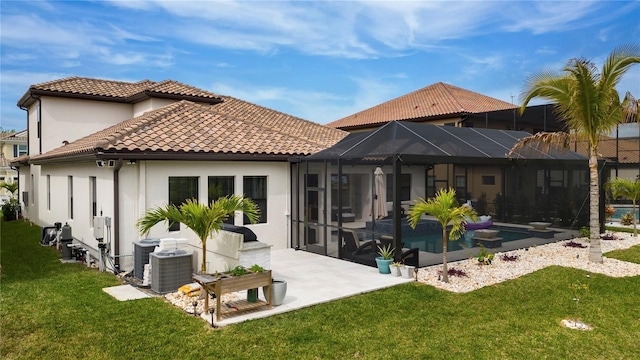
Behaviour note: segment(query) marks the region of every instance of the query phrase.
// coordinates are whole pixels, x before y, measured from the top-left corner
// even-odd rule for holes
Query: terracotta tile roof
[[[32,85],[19,101],[17,105],[22,106],[31,101],[30,94],[43,94],[65,96],[81,95],[107,99],[112,101],[133,102],[147,94],[159,94],[215,100],[219,99],[219,95],[172,80],[165,80],[160,82],[156,82],[149,80],[143,80],[135,83],[109,80],[79,77],[74,76],[48,82]]]
[[[449,115],[453,117],[468,113],[476,113],[517,108],[517,106],[500,100],[444,83],[439,82],[367,109],[327,124],[327,126],[341,129],[376,126],[393,120],[425,120],[431,118],[441,118]]]
[[[348,134],[339,130],[329,128],[231,98],[225,98],[226,105],[202,105],[183,100],[149,112],[135,118],[125,121],[41,155],[30,157],[33,162],[57,158],[57,159],[84,155],[94,155],[98,152],[136,153],[149,152],[162,155],[175,154],[229,154],[274,155],[290,156],[311,154],[330,146]]]
[[[638,138],[624,138],[618,139],[617,150],[618,148],[618,153],[616,154],[616,139],[603,136],[600,140],[598,146],[599,158],[606,158],[615,161],[616,155],[617,155],[620,164],[638,164],[640,157],[639,142]],[[589,156],[588,155],[587,141],[578,141],[576,146],[575,144],[571,144],[571,150],[577,149],[576,152]]]
[[[4,134],[0,140],[7,141],[15,140],[20,141],[26,141],[27,139],[27,130],[24,130],[20,131],[8,134]]]
[[[277,111],[228,96],[222,96],[224,102],[214,105],[215,110],[242,120],[251,122],[275,131],[284,132],[291,135],[325,148],[332,146],[349,134],[341,130],[334,129],[306,120]]]

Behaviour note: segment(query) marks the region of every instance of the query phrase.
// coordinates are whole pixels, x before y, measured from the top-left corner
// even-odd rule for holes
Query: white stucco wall
[[[200,242],[192,231],[182,226],[180,231],[169,233],[163,223],[153,228],[148,236],[139,235],[134,223],[151,207],[162,206],[168,202],[168,176],[199,176],[199,201],[207,202],[207,176],[235,176],[235,193],[243,194],[243,176],[266,176],[268,192],[267,211],[267,224],[245,225],[253,230],[260,241],[272,245],[272,249],[288,248],[290,243],[289,216],[290,199],[289,176],[289,164],[285,162],[190,162],[168,161],[139,161],[134,164],[124,162],[119,172],[120,205],[119,254],[114,254],[115,243],[111,245],[112,255],[119,255],[121,270],[131,270],[133,266],[133,242],[146,237],[173,238],[187,238],[195,252],[193,264],[199,264],[201,258],[199,253]],[[41,175],[33,178],[37,180],[35,195],[37,200],[28,207],[28,218],[41,226],[51,226],[56,222],[67,223],[72,227],[73,237],[84,244],[96,257],[98,242],[93,236],[93,225],[90,210],[90,187],[89,177],[96,176],[98,215],[114,218],[114,168],[105,167],[99,168],[92,162],[34,166],[29,170]],[[69,217],[69,176],[73,176],[74,217]],[[234,224],[242,226],[242,214],[237,213]],[[113,242],[115,227],[113,223],[108,236]],[[51,197],[51,208],[47,208],[47,196]],[[47,175],[50,175],[50,190],[47,189]],[[29,178],[30,174],[25,170],[21,175]]]
[[[35,101],[29,109],[29,128],[30,132],[29,149],[32,156],[52,150],[63,145],[63,141],[73,141],[133,117],[132,105],[128,104],[89,100],[83,100],[43,96],[40,102]],[[38,115],[37,108],[41,104],[41,126],[42,148],[40,148],[40,141],[37,136],[37,119]]]
[[[134,104],[133,107],[133,117],[137,117],[143,114],[148,111],[156,109],[171,104],[177,100],[170,99],[150,98],[152,99],[147,99]]]

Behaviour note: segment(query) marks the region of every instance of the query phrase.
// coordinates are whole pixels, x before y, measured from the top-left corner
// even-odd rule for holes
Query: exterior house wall
[[[26,139],[22,138],[17,138],[13,136],[9,136],[8,138],[5,138],[0,141],[1,162],[0,167],[0,182],[13,183],[18,181],[18,172],[10,167],[9,162],[14,159],[14,146],[27,145]],[[13,195],[10,192],[3,188],[0,191],[0,201],[8,199]]]
[[[62,140],[71,142],[115,124],[131,118],[133,114],[132,105],[119,103],[80,99],[82,100],[42,96],[41,101],[41,121],[42,149],[38,152],[31,152],[32,155],[47,152],[63,145]],[[30,129],[37,129],[37,113],[35,119],[30,114]],[[38,106],[37,100],[31,107]],[[37,146],[29,149],[40,149]]]
[[[199,176],[199,201],[208,202],[207,186],[208,176],[235,176],[235,193],[243,195],[243,176],[267,176],[267,222],[263,224],[245,225],[257,234],[259,241],[272,245],[272,249],[281,249],[289,247],[289,212],[290,202],[289,165],[285,162],[166,162],[141,161],[134,164],[124,163],[119,171],[119,254],[114,254],[115,244],[111,245],[111,254],[119,257],[121,271],[133,269],[133,242],[147,237],[160,238],[186,238],[194,251],[194,266],[200,263],[200,242],[193,232],[181,225],[180,231],[168,232],[164,223],[153,228],[147,236],[140,235],[135,224],[147,209],[168,204],[168,176]],[[97,214],[114,219],[114,168],[105,167],[99,168],[92,162],[34,166],[30,169],[36,172],[35,196],[37,201],[30,200],[27,209],[30,219],[41,226],[52,226],[55,222],[68,223],[72,228],[73,237],[92,253],[93,258],[98,256],[98,242],[93,236],[93,227],[90,198],[90,177],[96,177],[97,197]],[[73,176],[73,220],[69,213],[69,176]],[[115,228],[105,228],[105,240],[115,241]],[[235,219],[235,225],[243,226],[242,213],[237,213]],[[47,190],[47,174],[50,179],[50,188]],[[226,270],[215,268],[215,264],[210,264],[212,270]],[[29,178],[30,174],[26,172],[20,175]],[[209,240],[209,249],[214,240]],[[212,255],[208,255],[208,259],[213,259]]]
[[[133,105],[133,117],[136,117],[142,115],[146,112],[168,105],[176,101],[171,99],[150,98],[146,100],[138,102]]]
[[[96,177],[96,191],[97,215],[102,211],[103,216],[113,217],[113,170],[109,168],[98,168],[93,161],[61,164],[44,165],[40,166],[40,174],[38,178],[36,196],[37,196],[38,222],[40,226],[52,226],[55,222],[68,223],[72,228],[73,237],[92,250],[93,256],[97,256],[98,241],[93,237],[93,216],[91,210],[89,177]],[[69,190],[69,177],[73,178],[73,219],[70,214],[69,203],[70,195]],[[50,180],[50,187],[47,186],[47,175]],[[110,238],[113,239],[113,234],[109,234]]]
[[[134,165],[124,165],[120,173],[120,250],[127,255],[132,253],[132,242],[144,238],[187,238],[195,252],[196,264],[200,264],[201,258],[199,252],[201,247],[199,239],[191,230],[181,225],[180,231],[168,232],[166,224],[158,224],[146,235],[139,235],[135,227],[135,223],[147,209],[168,204],[168,180],[170,176],[190,176],[199,177],[198,201],[208,203],[207,185],[209,176],[235,176],[234,190],[237,195],[243,195],[243,176],[267,176],[267,223],[243,225],[243,216],[238,212],[235,217],[235,225],[248,227],[255,233],[259,241],[272,245],[272,249],[283,249],[289,247],[289,223],[290,197],[289,164],[285,162],[188,162],[168,161],[162,162],[142,161]],[[226,270],[209,263],[210,270]],[[128,256],[123,262],[124,269],[129,263]],[[213,240],[210,239],[207,245],[210,250]],[[212,260],[212,255],[208,254],[208,259]]]

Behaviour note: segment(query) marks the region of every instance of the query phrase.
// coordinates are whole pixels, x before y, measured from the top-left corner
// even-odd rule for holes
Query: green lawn
[[[56,250],[38,245],[40,228],[27,226],[23,221],[1,222],[0,253],[2,272],[0,295],[1,359],[283,359],[472,359],[634,359],[640,354],[640,277],[612,278],[569,268],[551,267],[518,279],[465,294],[453,294],[416,283],[407,284],[312,307],[214,330],[203,321],[185,313],[159,298],[120,302],[103,292],[101,288],[120,284],[114,276],[88,269],[78,264],[61,264]],[[559,321],[577,314],[570,285],[577,281],[588,284],[590,290],[580,299],[579,318],[595,327],[594,331],[578,331],[562,327]],[[638,258],[638,249],[632,249],[629,256]]]

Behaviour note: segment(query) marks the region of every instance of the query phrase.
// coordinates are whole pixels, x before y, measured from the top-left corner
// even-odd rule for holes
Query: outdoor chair
[[[352,261],[372,266],[376,266],[375,262],[375,258],[377,255],[377,244],[373,241],[360,242],[357,232],[350,229],[343,229],[342,231],[344,243],[344,257]]]
[[[369,240],[361,243],[356,231],[348,229],[343,229],[342,231],[344,242],[344,257],[350,260],[361,264],[375,267],[377,265],[375,259],[378,255],[378,245],[383,245],[393,242],[393,237],[384,235],[380,237],[380,244],[376,242]],[[401,261],[406,265],[419,266],[419,248],[415,248],[404,251],[402,254]]]

